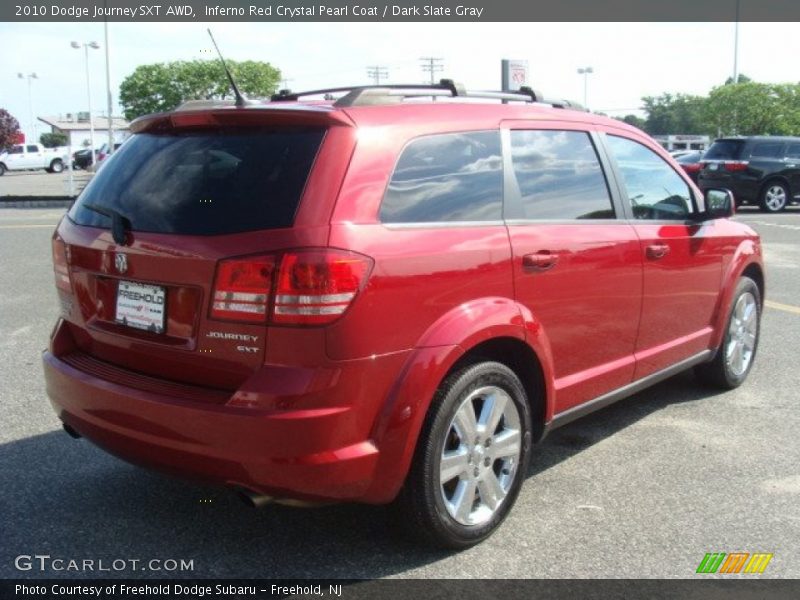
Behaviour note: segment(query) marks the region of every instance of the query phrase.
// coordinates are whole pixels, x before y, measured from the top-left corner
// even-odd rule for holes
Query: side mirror
[[[711,220],[732,217],[735,213],[735,203],[733,195],[731,191],[726,189],[720,189],[710,188],[705,190],[704,194],[705,206],[705,210],[699,214],[701,220]]]

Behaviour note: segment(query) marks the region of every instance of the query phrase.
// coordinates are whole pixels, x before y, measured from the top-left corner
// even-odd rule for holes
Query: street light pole
[[[29,113],[30,130],[35,142],[36,140],[36,128],[32,103],[32,79],[38,79],[36,72],[25,75],[22,73],[18,73],[18,79],[27,79],[28,85]]]
[[[97,42],[93,41],[86,43],[80,43],[73,41],[70,46],[76,49],[84,48],[85,52],[85,64],[87,87],[87,95],[89,116],[90,134],[90,141],[92,164],[95,165],[96,158],[94,132],[94,127],[91,100],[91,81],[90,77],[88,48],[99,49],[99,45]]]
[[[107,154],[110,156],[114,151],[113,117],[112,114],[113,109],[110,76],[109,40],[108,33],[108,21],[106,20],[104,24],[105,46],[106,77],[107,93],[108,128],[108,150]]]
[[[584,79],[584,108],[588,108],[588,75],[593,73],[593,68],[589,66],[585,67],[576,69],[578,74],[583,75]]]
[[[738,66],[738,50],[739,28],[739,16],[740,0],[736,0],[736,5],[735,27],[734,46],[734,53],[733,76],[733,84],[737,84],[739,79]]]

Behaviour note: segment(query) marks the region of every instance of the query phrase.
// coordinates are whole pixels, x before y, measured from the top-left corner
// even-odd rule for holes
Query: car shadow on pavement
[[[75,441],[60,430],[0,445],[0,471],[3,475],[0,511],[3,521],[3,543],[0,552],[0,577],[76,577],[111,576],[140,577],[373,578],[393,575],[443,559],[452,553],[416,547],[398,538],[389,524],[389,511],[384,507],[357,505],[337,505],[314,509],[300,509],[271,505],[261,510],[250,509],[228,490],[169,478],[128,464],[110,456],[83,440]],[[714,394],[697,386],[689,375],[680,375],[649,390],[553,432],[536,450],[530,478],[672,403],[699,400]],[[70,560],[103,560],[106,567],[117,559],[142,561],[132,570],[130,561],[122,571],[40,571],[36,562],[30,571],[15,569],[16,556],[37,554]],[[143,570],[150,559],[194,561],[191,571]]]
[[[703,385],[698,382],[690,369],[634,395],[552,431],[535,449],[527,477],[532,477],[611,436],[653,413],[675,404],[705,400],[724,392]]]

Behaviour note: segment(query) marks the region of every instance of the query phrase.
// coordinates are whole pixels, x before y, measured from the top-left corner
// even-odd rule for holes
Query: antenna
[[[226,63],[217,45],[210,28],[208,28],[207,31],[218,54],[233,91],[236,98],[235,103],[236,108],[245,106],[248,102],[240,92]]]

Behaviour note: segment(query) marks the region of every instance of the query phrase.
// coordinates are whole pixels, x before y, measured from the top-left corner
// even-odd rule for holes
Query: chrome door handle
[[[545,271],[553,268],[558,261],[558,255],[547,250],[543,250],[535,253],[527,254],[523,256],[522,261],[523,268],[527,270],[540,271]]]
[[[669,245],[663,244],[654,244],[646,246],[646,254],[647,258],[655,260],[661,259],[669,253],[670,249]]]

